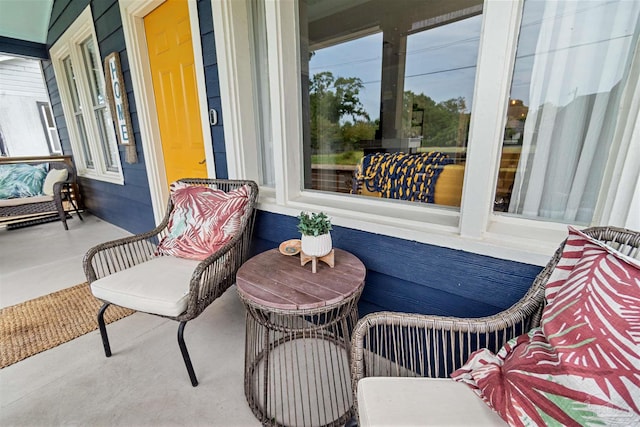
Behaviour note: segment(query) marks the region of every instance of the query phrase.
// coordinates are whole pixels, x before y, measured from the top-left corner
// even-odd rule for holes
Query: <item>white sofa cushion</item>
[[[35,196],[19,198],[7,199],[0,199],[0,207],[10,207],[33,203],[37,203],[53,201],[53,196],[43,195],[41,196]]]
[[[357,390],[359,423],[360,427],[408,426],[505,426],[505,422],[467,386],[449,379],[443,379],[403,377],[368,377],[359,381]]]
[[[199,261],[167,256],[162,256],[92,282],[91,287],[93,295],[99,299],[121,306],[145,312],[169,316],[176,316],[184,312],[187,306],[190,279]]]

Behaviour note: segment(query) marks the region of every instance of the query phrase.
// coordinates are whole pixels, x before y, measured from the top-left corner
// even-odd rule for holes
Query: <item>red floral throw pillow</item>
[[[249,186],[244,186],[234,191],[226,192],[205,187],[188,185],[174,182],[171,186],[171,196],[175,206],[171,214],[168,226],[168,235],[163,238],[157,250],[157,254],[173,256],[198,260],[202,260],[213,254],[231,240],[238,231],[249,200]]]
[[[558,275],[552,274],[548,291],[551,301],[544,310],[540,327],[510,341],[495,355],[486,349],[475,352],[463,367],[452,374],[453,378],[468,384],[508,423],[515,426],[546,425],[582,426],[589,425],[627,426],[640,424],[640,262],[624,255],[570,227],[569,244],[565,246]]]

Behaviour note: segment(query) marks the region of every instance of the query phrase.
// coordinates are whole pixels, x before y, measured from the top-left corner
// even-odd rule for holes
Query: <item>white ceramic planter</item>
[[[321,257],[328,254],[332,248],[332,242],[330,233],[318,236],[308,236],[302,235],[301,240],[301,248],[302,252],[309,256]]]

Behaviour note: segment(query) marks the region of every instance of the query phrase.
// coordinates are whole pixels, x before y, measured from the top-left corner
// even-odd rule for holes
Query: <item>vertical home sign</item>
[[[137,163],[137,156],[135,144],[128,105],[126,89],[124,86],[124,80],[122,74],[120,60],[118,52],[113,52],[106,57],[104,61],[105,65],[105,78],[107,89],[107,96],[111,113],[111,116],[115,126],[119,144],[126,147],[126,163]]]

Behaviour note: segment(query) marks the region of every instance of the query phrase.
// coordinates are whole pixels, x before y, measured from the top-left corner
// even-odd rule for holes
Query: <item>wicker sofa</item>
[[[77,187],[77,178],[76,171],[72,163],[64,156],[58,157],[40,157],[6,158],[0,162],[0,166],[21,164],[36,165],[46,165],[47,171],[67,169],[66,179],[53,183],[51,194],[39,194],[27,197],[5,198],[0,198],[0,224],[6,225],[10,228],[15,228],[46,221],[55,218],[59,219],[68,231],[67,214],[63,201],[68,201],[75,210],[79,219],[83,220],[78,209],[76,196],[72,195]],[[6,183],[3,185],[11,185]]]
[[[563,259],[564,241],[545,268],[541,271],[524,297],[510,308],[493,316],[478,318],[460,318],[389,312],[372,313],[361,319],[355,327],[352,337],[351,369],[355,416],[351,425],[359,418],[359,426],[407,425],[505,425],[504,421],[483,402],[469,386],[448,377],[467,363],[473,352],[485,348],[496,355],[510,339],[526,336],[529,331],[540,325],[541,317],[547,304],[545,289],[556,267]],[[594,227],[582,231],[588,236],[630,258],[640,259],[640,233],[613,227]],[[561,270],[566,270],[566,264],[561,264]],[[638,425],[633,422],[625,425]]]

